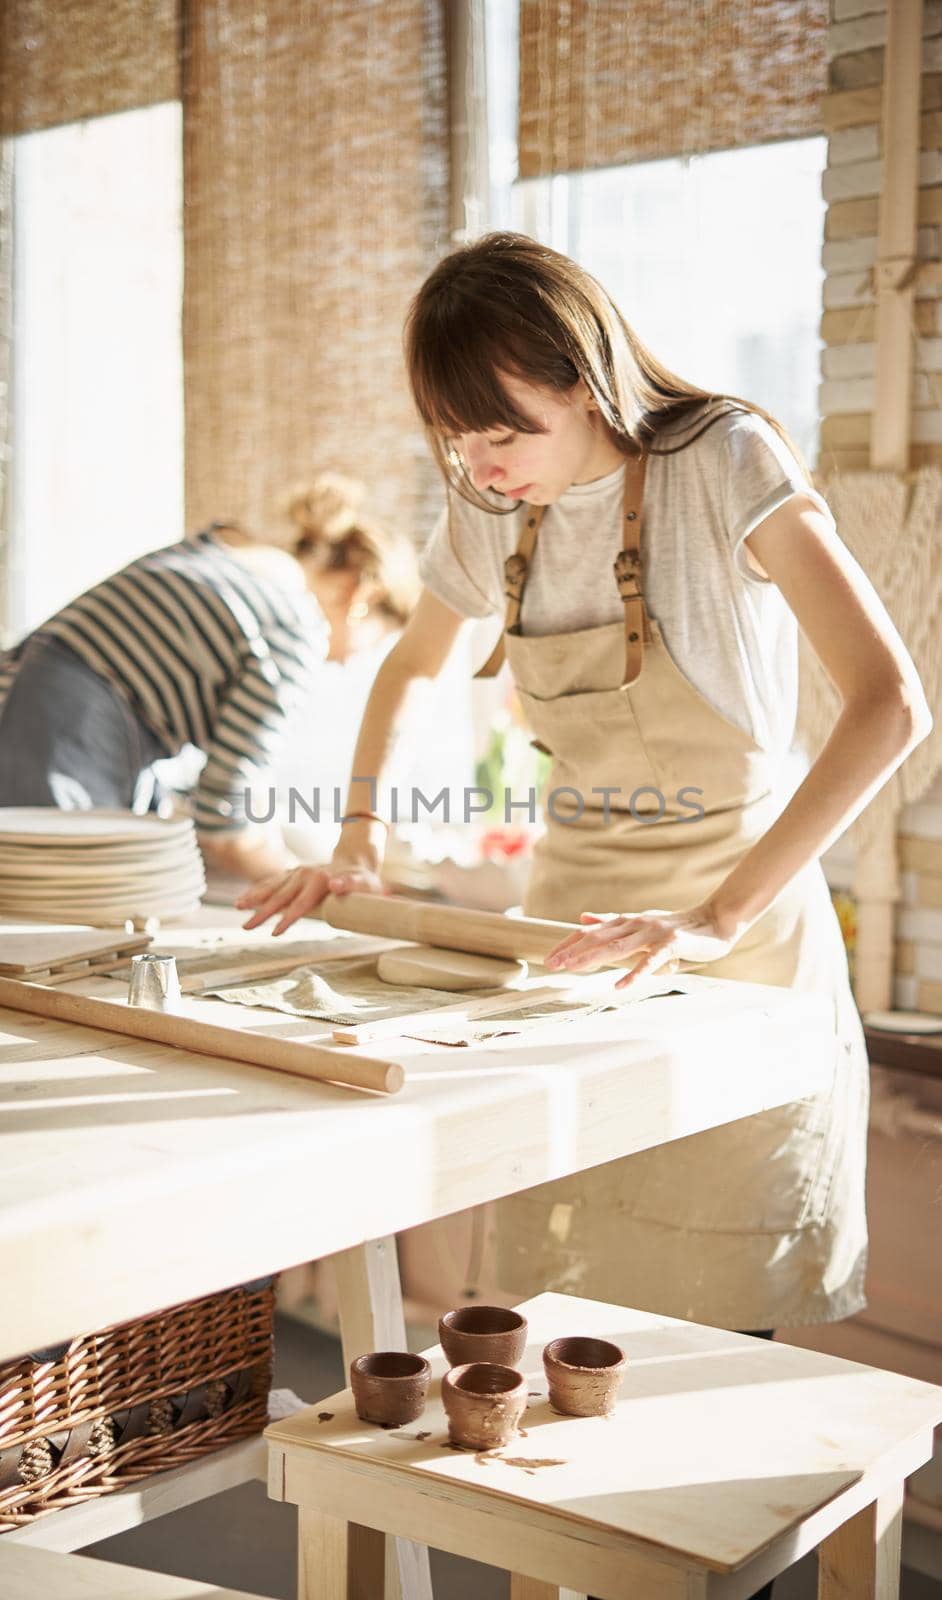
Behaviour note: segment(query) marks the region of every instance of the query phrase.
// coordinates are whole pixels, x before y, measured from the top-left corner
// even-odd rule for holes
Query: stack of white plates
[[[141,922],[151,918],[172,922],[196,910],[205,889],[203,866],[192,821],[187,818],[169,820],[118,810],[61,811],[51,807],[0,808],[0,913],[27,914],[38,920],[65,920],[100,926],[115,926],[130,920]]]

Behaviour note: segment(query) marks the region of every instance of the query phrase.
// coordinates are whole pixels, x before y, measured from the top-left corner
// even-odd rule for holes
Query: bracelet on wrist
[[[348,813],[341,817],[340,821],[341,827],[350,821],[361,820],[368,820],[381,823],[386,829],[388,834],[391,830],[391,825],[389,821],[377,813],[370,811],[354,811]]]

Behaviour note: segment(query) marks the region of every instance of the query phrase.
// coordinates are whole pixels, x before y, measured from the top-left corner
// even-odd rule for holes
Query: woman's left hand
[[[543,964],[552,971],[589,972],[608,965],[624,965],[629,969],[613,987],[623,990],[639,978],[663,969],[673,970],[680,964],[699,965],[717,960],[729,953],[737,942],[739,934],[732,935],[720,928],[714,915],[708,907],[697,907],[690,911],[674,912],[651,910],[635,915],[614,913],[599,915],[587,912],[579,918],[585,930],[573,932],[551,952]]]

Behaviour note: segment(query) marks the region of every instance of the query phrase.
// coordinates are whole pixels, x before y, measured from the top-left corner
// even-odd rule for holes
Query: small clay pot
[[[526,1409],[528,1393],[526,1378],[510,1367],[491,1363],[469,1363],[452,1368],[442,1378],[442,1398],[449,1422],[449,1439],[454,1444],[481,1451],[495,1449],[507,1444],[516,1434],[519,1422]]]
[[[604,1415],[613,1409],[627,1364],[627,1358],[623,1350],[615,1344],[595,1337],[563,1337],[550,1342],[543,1351],[543,1363],[548,1382],[550,1403],[557,1411],[574,1416]]]
[[[403,1352],[380,1352],[361,1355],[351,1363],[350,1376],[356,1411],[360,1420],[385,1425],[399,1425],[415,1420],[423,1412],[431,1375],[430,1363],[421,1356]]]
[[[482,1362],[514,1367],[520,1362],[526,1346],[528,1325],[526,1319],[515,1310],[493,1306],[473,1305],[452,1310],[440,1318],[438,1328],[441,1345],[450,1366]]]

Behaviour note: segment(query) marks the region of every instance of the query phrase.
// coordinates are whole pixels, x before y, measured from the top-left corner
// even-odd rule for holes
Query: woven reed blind
[[[520,0],[519,166],[523,178],[737,147],[821,132],[820,101],[826,87],[827,0],[634,0]]]
[[[179,98],[179,0],[4,0],[0,8],[0,135],[11,136]]]
[[[188,525],[227,515],[264,528],[284,486],[321,465],[351,472],[369,482],[377,510],[412,524],[431,476],[405,380],[401,342],[404,311],[445,236],[447,195],[444,57],[438,5],[421,0],[267,0],[204,0],[194,9],[184,64],[185,281],[184,328]]]

